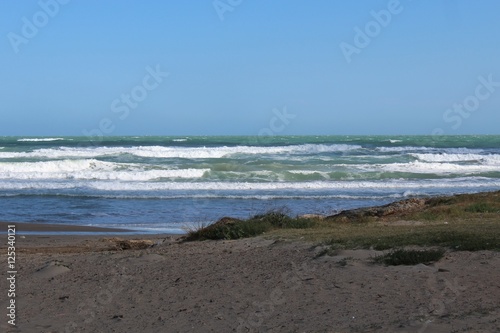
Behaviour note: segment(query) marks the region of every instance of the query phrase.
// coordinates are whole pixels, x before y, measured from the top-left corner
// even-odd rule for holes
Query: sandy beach
[[[5,314],[0,326],[4,332],[320,332],[336,333],[347,332],[499,332],[500,325],[500,255],[495,251],[461,252],[447,252],[441,260],[431,265],[401,266],[385,266],[373,263],[373,257],[382,253],[374,250],[343,250],[329,256],[316,257],[323,247],[306,242],[270,239],[263,236],[247,239],[225,241],[181,242],[178,236],[169,235],[147,236],[120,236],[118,232],[116,236],[42,235],[16,236],[16,328],[8,324]],[[2,253],[6,250],[3,242]]]
[[[265,1],[221,0],[189,1],[138,1],[0,0],[1,62],[0,183],[0,333],[500,333],[500,48],[498,44],[500,1],[417,0],[353,1]]]

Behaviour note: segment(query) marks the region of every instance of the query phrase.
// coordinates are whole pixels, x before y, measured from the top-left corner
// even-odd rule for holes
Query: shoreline
[[[339,249],[325,254],[325,243],[311,242],[303,238],[267,235],[231,240],[182,242],[181,235],[151,234],[131,234],[127,231],[89,235],[85,232],[107,229],[81,226],[78,234],[64,235],[16,234],[15,244],[16,294],[17,328],[10,326],[5,318],[0,323],[0,330],[8,333],[23,332],[87,332],[141,330],[145,332],[298,332],[349,333],[370,331],[375,333],[398,332],[414,333],[429,332],[470,332],[471,326],[479,332],[500,331],[500,252],[491,250],[469,251],[447,250],[442,258],[433,263],[412,265],[388,266],[374,263],[374,258],[385,252],[374,249]],[[413,209],[410,205],[394,204],[343,213],[338,219],[369,215],[389,214],[397,209]],[[67,226],[14,223],[19,230],[65,230]],[[335,233],[350,224],[331,222],[330,226]],[[390,226],[374,223],[377,228],[414,228],[395,224]],[[500,195],[498,190],[493,196],[497,208]],[[0,249],[6,253],[7,242],[2,242]],[[1,222],[6,231],[9,223]],[[297,233],[303,233],[308,229],[299,229]],[[365,224],[357,224],[364,231]]]
[[[49,234],[52,232],[59,233],[63,233],[67,232],[72,233],[117,233],[117,234],[134,232],[134,230],[119,228],[96,227],[92,226],[83,226],[73,225],[46,223],[18,222],[10,222],[0,221],[0,227],[2,232],[6,232],[8,225],[16,225],[16,233],[23,232],[35,233],[40,232],[40,233]]]
[[[82,236],[88,235],[93,236],[103,235],[107,236],[114,235],[132,235],[144,237],[150,237],[163,235],[180,237],[186,235],[186,233],[148,232],[123,228],[115,228],[92,226],[73,225],[52,223],[16,222],[12,222],[0,221],[0,235],[7,233],[7,229],[8,225],[16,225],[16,233],[28,235],[73,236],[77,235]],[[464,193],[460,194],[429,196],[406,199],[399,199],[384,205],[370,206],[343,210],[333,215],[328,215],[311,213],[299,215],[300,217],[325,219],[343,217],[358,218],[364,215],[370,215],[388,208],[391,210],[391,214],[396,214],[405,212],[408,208],[407,202],[418,201],[423,201],[434,198],[453,198],[470,195],[486,195],[500,193],[500,191],[483,191],[485,192]],[[231,218],[230,214],[225,216]],[[211,224],[216,223],[215,219]]]

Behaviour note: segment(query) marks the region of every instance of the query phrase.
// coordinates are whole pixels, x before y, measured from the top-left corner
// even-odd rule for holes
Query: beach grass
[[[423,208],[414,211],[404,212],[382,217],[364,217],[360,220],[356,219],[339,222],[335,218],[319,221],[314,228],[299,231],[291,230],[273,232],[272,236],[293,239],[302,239],[313,242],[317,242],[337,248],[353,249],[357,248],[383,250],[407,246],[438,246],[456,250],[472,251],[487,250],[500,250],[500,192],[483,193],[434,198],[429,199]]]
[[[436,261],[442,258],[446,251],[441,248],[439,249],[413,250],[411,249],[395,249],[383,255],[375,257],[374,260],[375,262],[380,263],[387,265],[391,265],[395,266],[400,265],[406,265],[429,264]]]
[[[406,246],[439,247],[462,251],[500,250],[500,191],[442,197],[428,198],[422,206],[399,210],[390,209],[390,214],[379,216],[380,211],[371,209],[358,211],[354,214],[341,214],[325,218],[314,217],[310,218],[297,217],[293,218],[279,211],[273,211],[252,217],[248,220],[224,219],[209,226],[189,232],[186,240],[221,239],[234,239],[254,236],[263,234],[267,237],[292,240],[302,240],[325,245],[335,249],[368,249],[383,250],[401,248]]]
[[[311,228],[315,225],[316,221],[304,218],[293,218],[279,210],[273,210],[263,214],[255,215],[247,220],[243,220],[225,217],[210,225],[188,230],[185,239],[189,241],[194,240],[203,240],[236,239],[256,236],[273,230],[286,229],[300,229]]]

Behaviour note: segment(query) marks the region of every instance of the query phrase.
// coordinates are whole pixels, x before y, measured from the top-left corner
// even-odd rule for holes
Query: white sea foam
[[[455,154],[443,153],[441,154],[409,154],[419,159],[417,160],[428,162],[479,162],[484,164],[493,165],[500,165],[500,155],[492,154],[485,155],[479,154],[473,154],[469,153],[461,154]]]
[[[396,163],[384,165],[376,165],[376,168],[384,171],[429,174],[474,174],[488,172],[496,172],[500,171],[500,164],[492,165],[464,165],[449,163],[429,163],[418,161],[407,163]],[[367,168],[371,168],[373,166],[367,166]]]
[[[439,187],[446,188],[480,186],[500,186],[500,181],[492,181],[485,183],[480,183],[467,181],[459,182],[434,181],[424,182],[419,181],[411,182],[406,181],[396,182],[373,182],[367,181],[355,182],[331,182],[316,181],[312,182],[250,183],[236,182],[232,183],[214,182],[197,182],[183,183],[179,182],[157,183],[120,183],[114,182],[110,183],[94,182],[91,186],[96,189],[117,191],[124,190],[196,190],[219,190],[228,191],[283,190],[312,190],[359,189],[384,189],[388,188],[395,189],[422,188],[434,188]]]
[[[464,178],[463,179],[445,180],[409,181],[340,181],[325,182],[323,181],[299,182],[271,182],[267,183],[229,182],[115,182],[117,181],[107,182],[92,181],[81,183],[74,182],[74,185],[102,191],[198,191],[253,191],[294,190],[322,190],[361,189],[386,189],[443,188],[485,186],[491,187],[500,186],[500,180],[491,180],[483,181]],[[32,183],[33,187],[36,184],[44,188],[50,188],[50,183],[44,182],[37,183]],[[15,182],[10,182],[10,185],[15,185]]]
[[[109,180],[132,181],[145,181],[156,180],[164,178],[201,178],[210,169],[195,169],[191,168],[185,169],[145,169],[141,164],[131,164],[107,162],[100,161],[93,159],[87,160],[66,160],[34,162],[0,163],[0,179],[34,180],[39,179],[60,179],[83,180]]]
[[[285,182],[287,173],[297,175],[318,175],[329,181],[332,177],[329,172],[346,172],[358,178],[363,177],[363,173],[392,172],[445,175],[467,175],[491,172],[500,172],[500,155],[459,156],[451,155],[442,158],[443,161],[449,160],[466,161],[483,157],[483,163],[467,164],[458,164],[450,162],[441,162],[440,155],[429,154],[422,157],[439,162],[424,162],[419,160],[407,163],[375,164],[333,164],[328,166],[329,170],[309,170],[305,169],[293,170],[280,169],[272,170],[267,169],[242,171],[213,171],[204,163],[201,168],[188,167],[184,168],[177,168],[166,165],[158,165],[135,163],[122,163],[102,161],[95,159],[71,159],[30,162],[0,162],[0,179],[25,180],[47,179],[72,180],[115,180],[136,182],[147,181],[157,181],[178,178],[194,181],[204,177],[206,181],[226,179],[224,181],[244,181]],[[303,186],[308,186],[306,181]]]
[[[309,176],[310,175],[319,175],[325,179],[330,179],[328,172],[321,171],[315,170],[289,170],[288,172],[292,174]]]
[[[31,179],[23,180],[14,180],[6,179],[0,180],[0,190],[33,190],[86,189],[87,193],[115,192],[122,193],[123,191],[144,192],[147,197],[158,191],[174,195],[169,191],[191,191],[195,192],[202,191],[239,191],[244,192],[253,191],[284,191],[288,190],[301,191],[332,190],[332,191],[355,190],[369,191],[374,190],[405,191],[429,189],[428,190],[438,189],[469,188],[500,188],[500,181],[482,177],[470,177],[450,179],[409,181],[405,180],[377,181],[330,181],[286,182],[260,182],[256,183],[242,182],[158,182],[111,180],[107,181],[97,180],[74,180],[70,182],[63,182],[56,180]]]
[[[0,153],[0,158],[73,158],[77,157],[84,158],[92,158],[128,154],[140,157],[155,158],[177,158],[196,159],[219,158],[228,157],[238,154],[248,155],[285,154],[310,154],[334,152],[340,152],[359,149],[362,146],[340,144],[328,145],[324,145],[304,144],[306,145],[288,146],[260,147],[248,146],[222,147],[174,147],[152,146],[122,147],[86,147],[74,148],[62,147],[55,149],[40,149],[30,152],[6,152]]]
[[[57,141],[66,140],[63,138],[23,138],[16,140],[19,142],[46,142]]]
[[[459,154],[480,154],[484,151],[482,149],[460,148],[438,148],[434,147],[414,146],[402,146],[398,147],[378,147],[374,150],[384,153],[438,153]]]
[[[404,146],[400,146],[396,147],[379,147],[375,148],[375,150],[380,152],[387,153],[387,152],[392,153],[402,152],[423,151],[432,151],[436,149],[434,148],[428,147],[424,147]]]
[[[55,137],[32,137],[24,137],[26,142],[11,142],[20,138],[0,138],[6,149],[0,149],[0,195],[3,205],[2,213],[7,219],[42,220],[70,223],[129,224],[144,231],[148,222],[165,221],[150,228],[172,227],[166,223],[206,219],[215,220],[229,209],[242,214],[276,205],[290,206],[294,213],[311,212],[329,213],[338,209],[385,203],[407,197],[500,190],[500,148],[487,140],[472,144],[467,148],[424,147],[425,141],[401,141],[376,138],[364,140],[357,138],[351,141],[319,141],[328,143],[312,143],[294,138],[271,140],[269,146],[250,146],[253,141],[241,140],[239,146],[232,146],[238,141],[234,139],[191,139],[185,136],[162,138],[110,138],[97,145]],[[75,210],[73,203],[83,203]],[[468,140],[453,143],[466,145]],[[54,213],[54,205],[60,208]]]
[[[301,174],[306,175],[319,174],[324,173],[320,171],[310,170],[290,170],[287,172],[294,174]]]

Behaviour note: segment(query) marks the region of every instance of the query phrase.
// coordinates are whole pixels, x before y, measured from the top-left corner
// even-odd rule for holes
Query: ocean
[[[215,221],[224,216],[243,218],[277,209],[292,215],[313,213],[330,215],[346,209],[384,204],[405,198],[500,190],[500,136],[269,136],[265,137],[231,136],[170,136],[121,137],[114,136],[92,141],[86,137],[0,137],[0,221],[54,223],[126,228],[145,233],[183,233],[186,229]]]

